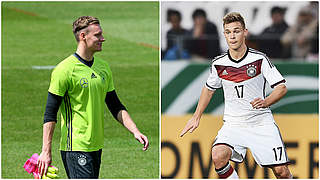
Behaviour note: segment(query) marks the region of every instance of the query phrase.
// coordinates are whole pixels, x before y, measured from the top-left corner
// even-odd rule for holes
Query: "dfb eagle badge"
[[[250,77],[254,77],[255,76],[257,72],[256,67],[255,65],[248,65],[247,68],[247,75]]]

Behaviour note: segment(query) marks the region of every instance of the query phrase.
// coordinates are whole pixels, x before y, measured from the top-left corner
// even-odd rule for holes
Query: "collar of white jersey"
[[[230,54],[229,49],[227,52],[229,58],[232,62],[239,63],[244,59],[245,59],[248,54],[249,50],[249,47],[247,47],[246,51],[242,58],[238,60],[233,59]]]

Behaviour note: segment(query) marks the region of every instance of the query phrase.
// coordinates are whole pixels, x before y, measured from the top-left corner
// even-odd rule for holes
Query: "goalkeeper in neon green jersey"
[[[51,143],[54,130],[57,119],[57,113],[60,107],[61,115],[61,133],[60,148],[62,158],[68,178],[98,178],[101,160],[101,156],[104,139],[104,109],[106,103],[113,116],[129,130],[140,143],[144,145],[143,150],[147,150],[149,144],[147,137],[140,132],[119,99],[117,95],[113,84],[112,73],[108,64],[102,60],[94,56],[94,53],[102,50],[102,44],[105,40],[102,34],[102,30],[98,19],[90,16],[82,16],[73,23],[73,32],[78,43],[77,51],[65,59],[56,66],[52,73],[49,89],[43,128],[43,141],[42,152],[38,161],[38,165],[41,175],[46,173],[51,160]]]

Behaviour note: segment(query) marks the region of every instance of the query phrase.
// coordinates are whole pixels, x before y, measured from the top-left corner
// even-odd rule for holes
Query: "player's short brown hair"
[[[247,29],[246,28],[245,24],[244,19],[240,14],[241,13],[234,12],[233,12],[226,14],[223,18],[223,27],[226,23],[227,24],[234,22],[240,22],[243,28],[243,29]]]
[[[79,32],[84,29],[88,27],[89,25],[96,24],[100,24],[99,20],[97,18],[90,16],[82,16],[80,17],[76,20],[73,22],[73,33],[78,43],[79,41]]]

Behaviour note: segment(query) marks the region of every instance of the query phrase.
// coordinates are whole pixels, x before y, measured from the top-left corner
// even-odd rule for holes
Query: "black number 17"
[[[243,89],[244,85],[239,85],[234,87],[236,90],[238,98],[243,98]]]
[[[280,161],[282,156],[282,147],[276,147],[278,148],[273,148],[274,154],[275,155],[275,159],[276,161]],[[278,149],[279,153],[279,159],[277,158],[277,154],[276,149]]]

